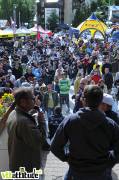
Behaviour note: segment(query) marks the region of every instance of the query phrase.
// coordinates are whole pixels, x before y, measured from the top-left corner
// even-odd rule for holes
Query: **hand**
[[[44,114],[44,113],[40,111],[39,113],[38,111],[38,121],[40,122],[44,122],[45,121]]]
[[[38,94],[35,98],[35,106],[36,106],[40,107],[41,105],[41,100],[40,102],[39,97]]]

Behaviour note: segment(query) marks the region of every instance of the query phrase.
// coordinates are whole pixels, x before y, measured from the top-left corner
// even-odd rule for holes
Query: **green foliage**
[[[57,15],[55,10],[53,11],[52,12],[50,16],[47,21],[48,30],[49,28],[50,30],[54,31],[57,26],[58,20],[59,22],[59,17]]]
[[[21,17],[21,21],[22,25],[24,23],[29,23],[33,20],[34,14],[33,10],[34,6],[35,0],[16,0],[18,1],[17,5],[18,3],[18,10],[20,13]],[[18,12],[17,15],[17,20],[19,17],[18,16]]]
[[[0,13],[1,17],[0,18],[3,19],[8,19],[8,16],[10,19],[12,11],[11,9],[12,5],[12,1],[10,0],[5,0],[7,1],[2,0],[0,1],[1,11]]]
[[[97,0],[97,6],[100,7],[104,5],[108,5],[107,4],[106,0]]]
[[[90,10],[93,12],[97,10],[96,9],[98,8],[98,6],[97,2],[93,1],[91,4]]]
[[[119,7],[119,0],[115,0],[115,5],[118,5]]]
[[[45,28],[45,21],[44,17],[40,17],[40,23],[41,27]]]
[[[108,18],[108,6],[110,1],[110,5],[116,4],[114,5],[119,5],[119,0],[97,0],[97,2],[93,1],[92,2],[90,7],[87,6],[78,8],[76,11],[74,19],[73,24],[75,27],[77,26],[89,17],[92,13],[93,12],[95,12],[97,17],[103,21]]]
[[[107,6],[112,5],[116,4],[114,5],[119,5],[119,0],[97,0],[97,5],[98,7],[102,6],[106,6],[105,5]]]
[[[73,26],[77,27],[77,26],[85,20],[90,16],[91,12],[90,8],[85,6],[82,10],[82,8],[77,9],[75,15],[73,23]]]
[[[21,24],[26,23],[26,22],[29,23],[33,20],[34,15],[35,11],[34,13],[35,6],[34,8],[35,0],[0,0],[0,19],[5,19],[10,20],[10,17],[13,17],[13,13],[14,3],[16,6],[16,11],[17,25],[19,22],[19,13],[20,11],[20,16]]]

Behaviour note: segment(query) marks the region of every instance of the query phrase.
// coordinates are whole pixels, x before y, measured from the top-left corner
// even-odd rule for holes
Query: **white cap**
[[[11,68],[10,70],[9,68],[8,73],[12,72]]]
[[[113,106],[114,101],[112,96],[108,94],[104,93],[103,95],[103,99],[102,102],[108,105]]]

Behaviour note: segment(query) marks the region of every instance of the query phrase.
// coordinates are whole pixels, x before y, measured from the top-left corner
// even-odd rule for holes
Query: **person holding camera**
[[[30,111],[34,109],[35,105],[35,97],[31,89],[23,87],[18,89],[14,92],[14,94],[16,106],[15,110],[10,113],[8,120],[8,126],[7,124],[8,129],[8,133],[9,137],[8,138],[8,143],[9,163],[9,168],[12,172],[20,170],[19,169],[19,167],[25,167],[26,171],[28,172],[32,172],[35,167],[38,171],[40,169],[42,164],[41,160],[41,152],[42,144],[45,138],[44,121],[44,116],[42,112],[38,111],[38,118],[37,122],[35,118],[31,115]]]

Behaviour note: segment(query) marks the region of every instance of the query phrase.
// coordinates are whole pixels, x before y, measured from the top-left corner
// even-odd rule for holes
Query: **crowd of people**
[[[114,83],[116,87],[116,85],[113,76],[115,69],[114,62],[116,62],[116,68],[118,68],[118,56],[119,52],[118,48],[118,44],[114,43],[105,42],[101,42],[97,40],[92,40],[85,42],[80,39],[79,42],[75,42],[66,36],[61,38],[51,38],[43,40],[37,43],[35,40],[31,39],[25,41],[17,40],[15,42],[11,41],[5,41],[1,43],[0,60],[0,87],[6,88],[10,90],[23,86],[32,86],[36,89],[41,92],[42,98],[47,89],[48,91],[48,85],[52,83],[52,88],[59,96],[60,103],[61,107],[64,99],[65,99],[69,111],[69,100],[68,96],[71,85],[74,85],[75,96],[79,93],[79,85],[82,78],[86,78],[86,84],[95,84],[101,86],[101,87],[105,93],[110,93]],[[118,81],[119,76],[116,76],[116,81]],[[57,102],[54,106],[58,104],[57,100],[55,101]],[[118,72],[118,69],[115,70]]]
[[[100,111],[104,112],[106,116],[114,120],[118,125],[119,123],[118,113],[113,110],[114,101],[118,102],[119,98],[119,71],[118,67],[119,55],[119,47],[118,43],[96,40],[92,39],[87,41],[80,39],[77,41],[67,36],[60,37],[41,39],[37,41],[31,38],[28,38],[24,40],[20,39],[12,40],[4,40],[0,42],[0,97],[6,92],[15,94],[16,111],[12,111],[12,115],[9,116],[8,121],[9,142],[8,144],[10,168],[13,171],[24,165],[29,172],[34,167],[41,168],[40,153],[39,142],[42,134],[44,138],[43,145],[44,150],[50,150],[50,145],[47,141],[48,138],[52,139],[60,123],[64,122],[65,116],[63,112],[64,103],[67,107],[66,114],[71,114],[70,100],[69,95],[71,95],[74,102],[73,113],[79,112],[80,108],[85,107],[84,98],[85,100],[85,90],[87,86],[96,87],[102,91],[104,95],[100,99],[98,103],[98,96],[97,99],[96,109],[100,104]],[[57,154],[56,150],[60,152],[56,143],[58,134],[53,142],[55,145],[51,147],[52,152],[58,156],[63,161],[63,154]],[[39,112],[38,116],[40,120],[37,121],[33,114],[37,111]],[[39,124],[42,126],[42,133],[38,132]],[[66,138],[62,134],[63,129],[61,129],[61,141]],[[67,180],[71,180],[72,175],[68,175]],[[46,126],[45,118],[47,117],[48,129]],[[34,132],[30,132],[30,128],[35,130]],[[70,91],[73,86],[73,95]],[[26,148],[28,144],[31,149]],[[103,117],[99,115],[98,119]],[[43,116],[46,112],[47,116]],[[34,152],[30,151],[34,148]],[[66,140],[64,144],[60,143],[65,146]],[[78,177],[77,172],[75,177]],[[28,122],[26,124],[22,121]],[[26,158],[28,155],[27,161],[26,163]],[[18,155],[21,154],[22,158]],[[32,89],[32,92],[28,89]],[[99,91],[97,88],[97,94]],[[32,101],[34,98],[34,104]],[[11,124],[11,118],[13,122]],[[18,123],[15,123],[17,119]]]

